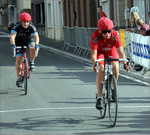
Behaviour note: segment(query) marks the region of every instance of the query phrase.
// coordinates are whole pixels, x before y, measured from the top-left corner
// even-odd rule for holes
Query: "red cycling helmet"
[[[21,13],[20,16],[20,21],[31,21],[31,17],[30,14],[23,12],[25,13]]]
[[[113,23],[109,18],[105,17],[101,17],[98,21],[98,29],[101,30],[110,30],[114,27]]]

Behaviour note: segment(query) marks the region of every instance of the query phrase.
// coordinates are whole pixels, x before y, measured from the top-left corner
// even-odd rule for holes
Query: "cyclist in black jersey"
[[[10,41],[12,49],[13,50],[15,46],[25,46],[29,47],[30,53],[30,71],[34,71],[34,63],[36,51],[35,47],[38,47],[39,50],[39,48],[38,43],[39,45],[39,36],[37,32],[36,27],[29,21],[31,21],[31,17],[30,14],[24,12],[20,14],[20,22],[16,23],[11,32],[10,39]],[[23,86],[22,85],[21,80],[22,82],[21,74],[22,62],[23,50],[21,49],[17,49],[16,52],[16,66],[17,78],[16,85],[19,87]]]

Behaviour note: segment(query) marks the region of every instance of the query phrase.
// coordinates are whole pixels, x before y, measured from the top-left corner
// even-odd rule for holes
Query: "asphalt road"
[[[92,67],[87,63],[73,59],[73,58],[65,56],[59,54],[45,49],[41,49],[39,55],[36,59],[35,63],[36,67],[35,72],[32,73],[29,82],[29,88],[28,93],[25,97],[23,89],[15,87],[16,78],[15,65],[15,58],[12,57],[13,54],[10,48],[9,37],[5,36],[0,36],[0,135],[63,135],[82,134],[91,135],[95,134],[102,135],[102,134],[109,135],[113,134],[116,135],[150,135],[150,89],[148,84],[124,75],[120,75],[118,83],[119,95],[119,110],[117,123],[114,128],[110,128],[109,124],[108,111],[105,119],[99,119],[99,112],[95,108],[95,95],[96,91],[95,80],[95,74],[92,70]]]

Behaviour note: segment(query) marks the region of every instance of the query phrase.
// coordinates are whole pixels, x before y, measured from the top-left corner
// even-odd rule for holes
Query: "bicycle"
[[[114,75],[113,76],[112,67],[112,62],[115,61],[124,61],[128,62],[128,60],[126,59],[113,59],[111,55],[109,58],[110,59],[98,59],[96,62],[96,68],[98,73],[98,66],[100,61],[105,61],[105,73],[103,86],[102,95],[103,99],[101,103],[102,103],[102,109],[100,109],[100,117],[103,118],[104,118],[106,114],[107,104],[108,104],[109,119],[111,127],[114,127],[116,124],[118,112],[118,92],[116,79]],[[96,93],[96,99],[98,95]]]
[[[27,56],[27,48],[29,47],[25,46],[16,46],[14,49],[13,57],[16,57],[16,49],[21,49],[19,48],[23,49],[23,56],[22,60],[23,60],[22,64],[22,68],[21,73],[22,83],[24,83],[24,89],[25,95],[27,95],[28,85],[28,80],[30,77],[30,73],[29,64]],[[38,51],[36,47],[36,58],[38,55]]]

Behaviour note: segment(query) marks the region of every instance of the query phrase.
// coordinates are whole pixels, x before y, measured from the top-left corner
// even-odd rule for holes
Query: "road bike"
[[[28,80],[30,77],[30,73],[29,64],[27,56],[27,48],[29,47],[25,46],[17,46],[14,48],[14,52],[13,57],[16,57],[16,49],[21,49],[19,48],[23,49],[22,65],[21,73],[22,83],[24,83],[24,88],[23,86],[24,90],[26,96],[27,95],[28,85]],[[36,47],[36,58],[38,55],[38,51]]]
[[[109,58],[110,59],[98,59],[96,62],[96,69],[98,73],[98,68],[100,60],[101,61],[105,61],[105,73],[103,86],[102,95],[103,99],[101,103],[102,107],[102,109],[100,109],[100,117],[103,118],[105,117],[106,113],[107,106],[108,104],[109,119],[111,127],[114,127],[116,125],[118,110],[118,92],[116,79],[114,75],[113,74],[112,67],[113,67],[112,65],[113,61],[124,61],[128,62],[128,60],[126,59],[113,59],[111,55]],[[96,97],[98,96],[96,93]]]

